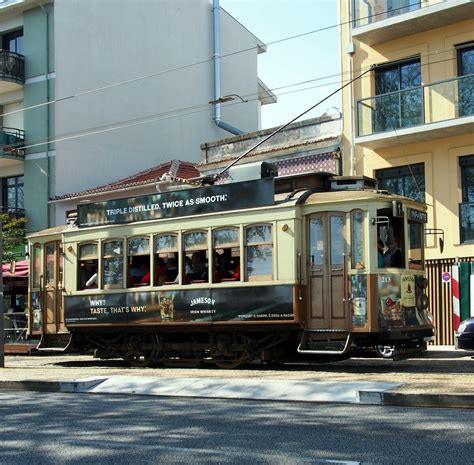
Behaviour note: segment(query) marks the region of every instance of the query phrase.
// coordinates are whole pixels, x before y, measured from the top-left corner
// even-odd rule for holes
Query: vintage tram
[[[410,350],[421,350],[434,335],[433,321],[429,312],[424,273],[424,229],[427,219],[426,206],[413,200],[378,190],[374,180],[363,177],[332,177],[321,173],[309,188],[300,188],[288,193],[275,194],[273,177],[159,193],[146,196],[79,205],[76,222],[29,235],[31,268],[29,290],[29,331],[31,336],[42,336],[38,349],[92,351],[100,358],[122,358],[134,366],[146,366],[154,362],[167,364],[179,362],[208,363],[229,369],[253,360],[276,361],[328,355],[346,356],[358,348],[378,348],[380,355],[388,356]]]

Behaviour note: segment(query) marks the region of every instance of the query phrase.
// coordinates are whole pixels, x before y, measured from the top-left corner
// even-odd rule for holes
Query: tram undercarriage
[[[296,342],[297,333],[289,331],[279,332],[264,332],[225,331],[221,332],[168,333],[148,332],[105,333],[74,333],[72,339],[71,350],[93,351],[96,358],[104,359],[121,358],[133,367],[145,367],[155,363],[164,365],[185,364],[201,365],[206,364],[213,364],[221,368],[231,369],[257,359],[270,361],[272,352],[278,347],[290,345],[296,345],[289,343],[293,338]]]
[[[372,350],[380,357],[398,360],[426,350],[426,342],[431,336],[422,332],[391,341],[383,341],[374,335],[351,335],[351,342],[345,351],[335,352],[313,350],[311,354],[298,352],[302,339],[301,330],[287,329],[281,331],[253,331],[232,330],[213,332],[169,332],[141,331],[117,333],[100,332],[88,333],[76,332],[72,334],[72,339],[69,349],[82,352],[93,352],[95,357],[101,359],[121,358],[133,367],[145,367],[155,364],[167,366],[191,366],[213,365],[225,369],[232,369],[257,360],[264,363],[276,363],[294,361],[320,361],[326,358],[344,359],[361,352]]]

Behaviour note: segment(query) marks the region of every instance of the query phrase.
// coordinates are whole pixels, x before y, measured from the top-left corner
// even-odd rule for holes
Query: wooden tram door
[[[62,294],[61,290],[63,267],[63,258],[60,252],[60,241],[53,241],[55,242],[45,243],[43,251],[44,255],[43,290],[43,307],[44,311],[43,316],[43,334],[53,334],[66,331],[64,317],[64,312],[62,302]]]
[[[308,324],[310,328],[350,330],[349,304],[344,299],[346,295],[345,283],[347,283],[347,271],[345,266],[346,240],[346,214],[341,212],[324,212],[309,216],[309,256],[308,273],[309,293]]]

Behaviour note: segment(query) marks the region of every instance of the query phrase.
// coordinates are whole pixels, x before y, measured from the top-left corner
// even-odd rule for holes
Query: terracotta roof
[[[173,160],[151,168],[115,182],[94,188],[79,192],[60,195],[51,198],[50,201],[67,200],[95,194],[112,192],[130,188],[144,186],[148,184],[153,184],[160,180],[164,175],[179,180],[186,180],[199,177],[200,173],[195,164],[185,161]]]

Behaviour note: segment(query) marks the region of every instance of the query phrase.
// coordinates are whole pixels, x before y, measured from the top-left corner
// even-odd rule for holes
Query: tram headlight
[[[429,305],[429,299],[427,295],[423,293],[420,293],[416,298],[416,306],[420,311],[425,310],[427,310]]]

